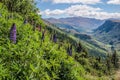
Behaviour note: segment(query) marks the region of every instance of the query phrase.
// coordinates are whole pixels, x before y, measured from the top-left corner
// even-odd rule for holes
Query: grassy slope
[[[44,80],[59,79],[60,72],[63,70],[62,66],[66,66],[63,68],[67,69],[71,69],[68,71],[70,72],[65,74],[65,77],[71,79],[81,79],[81,80],[85,77],[82,76],[85,72],[83,67],[75,61],[74,60],[73,58],[68,56],[65,50],[62,46],[60,50],[58,50],[58,44],[56,44],[50,41],[49,38],[50,36],[48,31],[45,36],[45,41],[41,43],[41,32],[35,31],[33,31],[33,26],[32,26],[29,24],[23,24],[23,18],[16,14],[14,14],[14,17],[9,19],[8,19],[4,16],[8,16],[8,14],[7,10],[3,9],[1,13],[2,15],[0,19],[0,35],[1,33],[0,40],[0,79],[39,79]],[[12,23],[16,23],[17,29],[17,44],[12,44],[9,39],[9,31],[11,27]],[[60,64],[62,63],[63,65]],[[81,73],[78,73],[79,72]],[[70,76],[72,77],[69,77]]]
[[[51,41],[50,40],[50,33],[47,31],[45,35],[45,41],[41,43],[42,32],[37,31],[33,31],[33,26],[29,24],[23,24],[23,18],[19,15],[15,13],[14,12],[14,17],[9,19],[6,17],[8,17],[10,13],[5,9],[2,8],[0,14],[2,14],[2,16],[0,18],[0,46],[0,79],[4,79],[3,80],[7,79],[11,79],[18,80],[16,79],[25,80],[32,80],[30,79],[39,80],[37,79],[44,80],[55,80],[53,79],[62,80],[93,80],[94,77],[91,76],[91,74],[85,71],[84,66],[83,66],[76,61],[71,57],[66,54],[65,46],[62,46],[59,50],[58,48],[59,44],[56,44]],[[9,31],[13,23],[16,23],[17,31],[17,42],[16,44],[12,44],[9,39]],[[99,79],[105,79],[105,77],[100,78],[96,76],[96,80]],[[84,59],[88,61],[90,60],[86,59]],[[1,5],[0,3],[0,7],[1,9]],[[58,28],[57,31],[59,31]]]

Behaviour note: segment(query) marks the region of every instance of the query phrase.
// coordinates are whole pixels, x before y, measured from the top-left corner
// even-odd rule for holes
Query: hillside
[[[119,64],[116,64],[118,59],[116,56],[117,56],[116,51],[114,51],[113,55],[104,56],[106,57],[101,56],[97,56],[97,57],[89,55],[89,53],[84,46],[83,42],[80,42],[80,40],[76,41],[76,38],[71,35],[67,35],[58,28],[54,28],[51,24],[44,22],[42,18],[37,14],[37,9],[35,6],[34,2],[30,0],[23,0],[21,3],[21,0],[10,0],[6,1],[2,0],[0,2],[0,35],[1,33],[0,40],[0,79],[3,80],[95,80],[103,80],[103,79],[107,80],[111,79],[108,77],[111,76],[117,68]],[[113,79],[114,77],[110,78]]]
[[[74,58],[68,56],[68,55],[66,52],[65,46],[63,46],[59,48],[59,44],[55,43],[51,40],[50,39],[50,34],[47,29],[44,38],[43,35],[43,31],[45,30],[45,26],[43,25],[41,25],[41,30],[40,29],[40,27],[34,28],[34,25],[27,23],[24,22],[24,18],[20,15],[15,13],[13,14],[10,13],[5,9],[1,7],[2,4],[0,3],[0,8],[2,8],[2,12],[1,13],[2,15],[0,19],[0,34],[2,34],[0,38],[0,79],[3,80],[9,79],[9,80],[13,79],[16,80],[24,80],[28,79],[28,80],[32,79],[36,80],[40,79],[41,80],[48,80],[57,79],[61,80],[66,79],[71,79],[69,80],[75,79],[80,80],[78,79],[83,79],[82,75],[86,74],[85,73],[85,69],[79,63],[74,60]],[[13,29],[11,27],[14,22],[15,24],[16,29],[17,33],[16,36],[16,40],[15,44],[10,41],[9,36],[10,38],[9,31]],[[38,23],[43,24],[43,22],[40,20],[42,20],[39,16],[40,22]],[[8,15],[14,15],[13,17],[7,18],[5,18],[10,16]],[[41,31],[39,31],[37,30],[39,29]],[[64,77],[63,75],[64,73]]]
[[[105,23],[98,28],[96,29],[94,34],[97,38],[98,40],[106,44],[114,45],[116,48],[119,48],[120,44],[120,36],[119,36],[120,34],[119,30],[120,32],[120,21],[118,20],[107,20]]]
[[[103,46],[103,44],[99,42],[94,40],[91,36],[84,34],[80,34],[78,33],[74,34],[71,32],[66,32],[66,30],[60,29],[55,26],[53,25],[55,24],[51,24],[51,23],[47,21],[43,21],[50,27],[48,28],[52,28],[52,30],[56,30],[60,33],[62,33],[62,34],[60,38],[63,39],[63,38],[68,36],[69,39],[69,36],[71,40],[69,40],[71,44],[72,43],[74,46],[76,42],[79,43],[77,42],[81,42],[84,47],[85,47],[89,54],[89,55],[96,56],[101,56],[105,57],[107,53],[106,48],[108,46]],[[64,35],[66,36],[63,36]]]
[[[90,18],[76,17],[71,17],[67,18],[61,18],[59,19],[49,18],[45,20],[50,21],[48,22],[52,23],[61,28],[71,29],[76,31],[79,32],[90,32],[94,29],[101,25],[104,21]]]

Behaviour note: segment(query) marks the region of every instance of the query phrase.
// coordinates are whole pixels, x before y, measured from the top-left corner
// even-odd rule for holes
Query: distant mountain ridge
[[[96,38],[105,43],[111,44],[111,45],[115,44],[113,45],[120,44],[120,20],[108,20],[106,21],[105,22],[105,23],[96,29],[95,28],[94,34],[96,37]]]
[[[93,30],[94,29],[98,28],[98,26],[99,26],[105,21],[103,20],[99,20],[90,18],[78,17],[70,17],[66,18],[58,18],[60,19],[51,18],[45,19],[51,23],[56,25],[57,26],[61,28],[72,29],[76,30],[78,32],[89,32]]]

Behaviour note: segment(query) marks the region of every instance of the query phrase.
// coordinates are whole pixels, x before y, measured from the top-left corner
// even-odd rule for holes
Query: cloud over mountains
[[[102,2],[102,0],[42,0],[42,2],[50,1],[51,2],[54,4],[71,4],[70,6],[63,9],[58,9],[60,8],[54,9],[49,9],[49,8],[40,12],[39,14],[43,14],[41,15],[48,17],[53,17],[60,16],[58,17],[65,16],[73,17],[75,16],[79,16],[91,18],[101,19],[116,18],[120,18],[120,12],[108,12],[101,8],[95,6],[95,7],[91,5],[103,4],[110,5],[114,5],[112,4],[116,5],[120,5],[120,0],[109,0],[106,2]]]

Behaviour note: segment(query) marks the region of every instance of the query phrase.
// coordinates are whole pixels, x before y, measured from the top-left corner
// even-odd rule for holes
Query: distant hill
[[[98,26],[100,26],[104,21],[103,20],[99,20],[90,18],[78,17],[69,17],[67,18],[59,18],[61,19],[49,18],[45,20],[50,21],[48,22],[52,23],[61,28],[72,29],[78,32],[90,32],[94,29],[98,28]]]
[[[94,35],[96,38],[98,40],[102,42],[107,44],[114,45],[114,46],[119,48],[120,46],[120,20],[114,20],[116,19],[112,20],[114,19],[110,20],[104,21],[106,22],[95,30],[94,31]]]

